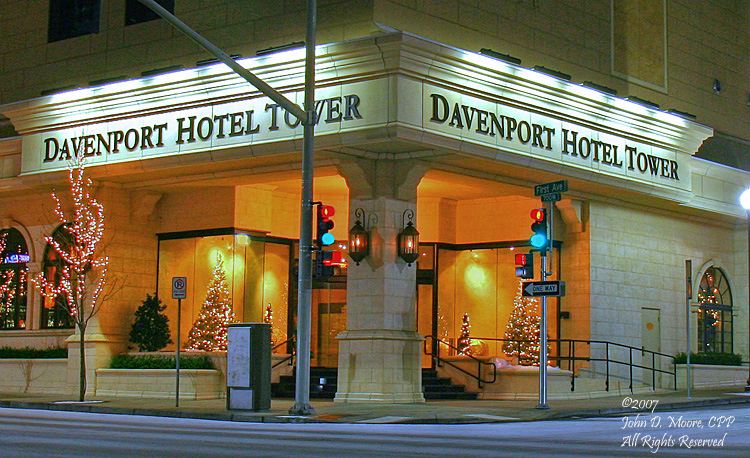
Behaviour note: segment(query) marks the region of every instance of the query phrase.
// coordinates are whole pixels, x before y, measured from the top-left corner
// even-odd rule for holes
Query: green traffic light
[[[327,246],[333,244],[335,241],[335,237],[331,232],[327,232],[321,236],[321,243],[323,246]]]
[[[535,233],[530,239],[530,244],[536,248],[541,248],[546,246],[547,242],[547,237],[544,235],[540,233]]]

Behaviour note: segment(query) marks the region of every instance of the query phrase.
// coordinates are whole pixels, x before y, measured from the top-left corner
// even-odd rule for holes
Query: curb
[[[11,408],[37,410],[62,411],[120,415],[128,415],[220,421],[230,421],[248,423],[344,423],[355,424],[365,418],[359,415],[350,417],[350,421],[329,420],[315,416],[305,417],[284,414],[233,412],[204,412],[103,406],[99,405],[57,404],[50,403],[0,400],[0,408]],[[489,420],[478,418],[439,418],[436,414],[434,417],[414,418],[391,424],[442,424],[446,425],[469,424],[482,424],[537,421],[616,416],[637,412],[648,412],[648,410],[637,410],[621,407],[599,409],[552,411],[537,418],[505,420]],[[659,410],[675,410],[726,405],[750,404],[750,397],[746,398],[716,398],[659,404]]]

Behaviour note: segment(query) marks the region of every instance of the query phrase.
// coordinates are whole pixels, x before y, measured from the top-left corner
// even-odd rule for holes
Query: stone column
[[[40,329],[41,325],[40,321],[41,313],[41,308],[43,307],[41,294],[31,281],[34,278],[41,272],[41,262],[31,262],[27,263],[28,270],[27,274],[26,307],[26,315],[25,320],[26,326],[25,330],[35,330]]]
[[[347,180],[350,191],[350,222],[354,221],[354,211],[358,208],[364,209],[371,234],[370,255],[358,266],[353,263],[348,267],[347,290],[347,330],[339,335],[339,365],[337,402],[391,403],[407,403],[424,402],[421,384],[421,356],[423,338],[415,330],[416,263],[409,267],[397,254],[397,235],[403,228],[403,214],[406,209],[416,211],[416,186],[426,170],[425,166],[417,162],[393,161],[362,161],[343,165],[340,170]]]

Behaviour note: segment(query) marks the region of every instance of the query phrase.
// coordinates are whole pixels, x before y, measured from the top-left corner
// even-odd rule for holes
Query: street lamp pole
[[[742,193],[740,197],[740,202],[742,206],[747,212],[748,220],[747,226],[748,228],[748,293],[749,306],[750,304],[750,189],[748,189]],[[750,363],[749,368],[748,379],[746,383],[745,392],[750,392]],[[749,327],[748,331],[750,334],[750,306],[748,310],[749,318]],[[750,337],[748,344],[750,349]],[[748,355],[750,356],[750,350]]]

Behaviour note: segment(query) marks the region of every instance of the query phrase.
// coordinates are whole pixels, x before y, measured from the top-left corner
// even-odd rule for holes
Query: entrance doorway
[[[661,349],[660,345],[661,341],[660,330],[660,310],[651,308],[642,308],[642,349],[654,352],[660,352]],[[652,358],[652,354],[643,352],[641,365],[645,367],[652,367],[652,360],[655,369],[660,369],[660,362],[661,358]],[[651,376],[650,371],[644,369],[644,378]],[[661,374],[656,372],[656,381],[658,384]]]
[[[345,277],[341,280],[334,277],[328,279],[314,281],[312,295],[311,366],[334,368],[338,367],[338,341],[336,337],[342,332],[346,330],[346,284]]]

